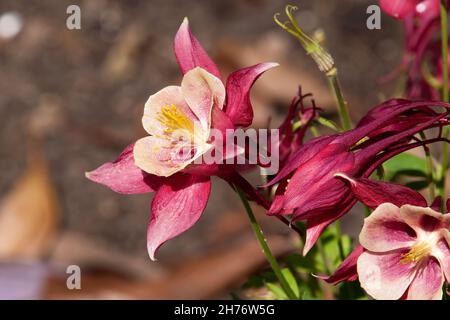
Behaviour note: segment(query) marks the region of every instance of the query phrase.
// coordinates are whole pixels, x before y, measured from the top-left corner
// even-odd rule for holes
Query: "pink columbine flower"
[[[268,213],[272,215],[291,215],[293,221],[306,221],[307,235],[304,250],[304,255],[309,251],[325,228],[348,212],[357,201],[348,186],[341,180],[336,178],[335,174],[340,172],[355,177],[368,177],[380,164],[401,152],[428,143],[441,140],[440,138],[432,139],[427,142],[410,142],[414,135],[423,130],[433,127],[440,127],[448,122],[444,119],[448,113],[436,113],[428,106],[437,105],[448,108],[449,104],[438,102],[425,101],[415,102],[404,100],[390,100],[374,108],[363,118],[355,129],[342,133],[330,136],[323,136],[307,142],[291,155],[277,175],[267,186],[279,183],[277,194]]]
[[[147,233],[147,245],[150,258],[154,261],[156,251],[164,242],[179,235],[194,225],[204,211],[210,194],[211,186],[210,176],[216,175],[226,179],[238,170],[238,165],[218,163],[209,164],[194,162],[206,152],[216,147],[214,140],[210,140],[209,131],[213,128],[223,132],[228,129],[250,126],[253,118],[253,111],[250,103],[249,92],[256,79],[265,71],[277,65],[273,63],[265,63],[242,69],[232,73],[224,84],[218,69],[189,29],[188,20],[184,19],[177,33],[174,42],[174,50],[177,61],[184,75],[180,86],[169,86],[150,96],[145,106],[142,124],[149,135],[129,145],[114,162],[108,162],[86,175],[90,180],[104,185],[119,193],[126,194],[134,194],[156,192],[151,205],[151,215]],[[217,147],[217,152],[224,150]],[[224,153],[223,158],[230,156]]]
[[[450,214],[444,215],[429,208],[407,205],[399,207],[390,203],[383,203],[364,221],[364,225],[359,237],[360,243],[366,251],[362,253],[357,262],[357,271],[361,285],[369,295],[376,299],[399,299],[403,297],[407,299],[442,299],[442,289],[445,279],[450,280],[450,227]]]
[[[340,173],[335,176],[348,183],[357,199],[369,207],[375,209],[365,221],[359,237],[360,244],[341,265],[332,276],[322,278],[328,282],[334,284],[344,281],[353,281],[359,278],[361,285],[374,299],[442,299],[442,288],[445,278],[448,283],[450,276],[450,214],[442,214],[436,211],[441,207],[441,199],[437,197],[429,209],[423,196],[417,192],[401,185],[362,178],[358,179]]]
[[[439,34],[440,24],[440,0],[381,0],[380,4],[383,10],[388,14],[401,20],[404,26],[405,44],[405,50],[401,65],[389,75],[385,76],[383,82],[387,81],[403,73],[406,75],[406,81],[405,94],[408,99],[439,99],[439,92],[428,83],[423,73],[425,65],[429,67],[431,73],[436,75],[439,79],[436,69],[437,62],[436,49],[440,44],[436,39],[436,34]]]

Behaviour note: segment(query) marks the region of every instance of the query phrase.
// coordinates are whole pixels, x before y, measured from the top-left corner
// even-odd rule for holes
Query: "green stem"
[[[442,54],[443,82],[442,93],[443,101],[449,102],[449,85],[448,62],[448,20],[447,7],[446,0],[441,0],[440,10],[441,20],[441,38]],[[445,185],[446,175],[448,168],[448,144],[444,142],[442,149],[442,157],[440,174],[440,178],[437,185],[440,197],[445,200]],[[448,138],[450,131],[450,127],[444,127],[444,132],[443,134],[444,138]]]
[[[335,226],[338,239],[338,247],[341,260],[342,261],[346,260],[345,259],[345,255],[342,240],[342,231],[340,222],[339,220],[335,222]]]
[[[331,274],[331,266],[326,254],[324,247],[322,238],[319,238],[317,242],[317,246],[319,251],[321,255],[322,260],[325,270],[326,274]]]
[[[344,131],[352,129],[352,123],[349,114],[347,104],[342,93],[337,76],[337,69],[335,65],[333,57],[320,44],[320,43],[309,36],[302,30],[299,24],[294,17],[293,13],[298,9],[296,6],[288,5],[285,8],[286,15],[289,21],[285,22],[281,22],[279,19],[279,14],[274,14],[274,20],[280,27],[299,40],[306,52],[316,63],[320,71],[326,75],[328,79],[336,100],[342,128]]]
[[[310,127],[310,129],[314,137],[318,137],[320,136],[320,132],[319,132],[317,127],[315,126],[317,125],[312,124]]]
[[[337,74],[337,70],[338,69],[334,68],[326,74],[335,99],[338,109],[341,125],[344,131],[352,129],[352,123],[349,114],[347,103],[344,98],[338,79]]]
[[[282,288],[290,300],[297,300],[298,298],[292,290],[284,276],[279,265],[277,261],[271,252],[266,240],[253,212],[247,199],[244,194],[238,186],[236,186],[237,192],[245,208],[247,214],[250,221],[251,226],[262,249],[265,256],[271,267],[279,281]]]

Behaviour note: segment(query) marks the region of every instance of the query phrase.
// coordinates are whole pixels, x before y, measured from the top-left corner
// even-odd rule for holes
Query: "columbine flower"
[[[357,271],[361,285],[374,299],[400,299],[403,295],[407,299],[441,299],[444,276],[450,281],[450,225],[449,215],[444,215],[431,209],[408,205],[398,207],[390,203],[383,203],[366,219],[359,238],[361,244],[366,250],[359,258],[357,264]]]
[[[376,209],[365,221],[359,237],[360,244],[342,264],[331,277],[324,278],[327,282],[336,284],[342,281],[352,281],[358,278],[362,286],[368,294],[377,299],[440,299],[442,295],[442,287],[445,280],[450,281],[450,214],[442,214],[436,211],[441,205],[438,197],[428,209],[425,199],[419,193],[406,187],[400,185],[372,180],[351,178],[343,174],[335,175],[349,184],[355,196],[368,207]]]
[[[240,126],[245,127],[251,124],[253,117],[252,107],[250,103],[249,92],[255,80],[265,71],[275,66],[275,63],[265,63],[242,69],[231,74],[224,85],[217,67],[190,31],[187,18],[185,19],[177,32],[174,43],[174,50],[177,61],[184,76],[180,86],[168,86],[150,97],[145,105],[142,123],[149,135],[128,146],[114,162],[109,162],[86,174],[89,179],[106,186],[119,193],[132,194],[156,192],[151,205],[151,215],[147,235],[147,245],[149,254],[152,260],[157,250],[164,242],[177,236],[188,229],[199,219],[205,208],[209,197],[211,186],[210,176],[219,175],[225,179],[238,169],[235,165],[219,164],[193,163],[202,155],[216,146],[216,142],[210,140],[209,131],[213,128],[222,131]],[[231,155],[223,153],[223,158]],[[224,150],[217,147],[217,152]]]
[[[442,126],[447,113],[437,114],[428,107],[434,105],[449,107],[447,103],[435,102],[412,102],[405,100],[391,100],[369,111],[367,116],[362,119],[357,128],[340,134],[329,136],[323,136],[312,140],[300,147],[290,158],[274,179],[266,186],[285,181],[279,185],[280,190],[269,211],[270,215],[292,215],[293,221],[300,220],[307,220],[307,237],[303,253],[306,254],[326,227],[349,211],[356,201],[348,186],[341,180],[334,177],[336,173],[341,172],[354,177],[367,177],[382,163],[397,154],[411,148],[417,147],[429,142],[440,140],[439,138],[424,142],[408,143],[416,133],[434,126]]]
[[[388,14],[402,20],[404,25],[405,43],[405,50],[401,64],[399,68],[385,78],[383,82],[393,78],[401,73],[406,74],[406,80],[405,95],[410,99],[439,99],[439,93],[435,86],[430,84],[429,77],[424,73],[428,68],[435,69],[437,59],[436,54],[436,46],[441,46],[436,40],[435,34],[439,34],[440,24],[440,0],[426,0],[422,1],[416,0],[381,0],[380,4],[383,10]],[[437,70],[429,70],[434,73]]]

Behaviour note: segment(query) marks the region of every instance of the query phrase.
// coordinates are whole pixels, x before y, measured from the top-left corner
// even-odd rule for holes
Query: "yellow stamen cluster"
[[[192,136],[194,135],[194,124],[192,120],[188,118],[186,114],[175,105],[173,104],[171,105],[167,105],[162,107],[160,112],[158,112],[157,116],[157,120],[167,128],[163,131],[167,134],[171,134],[175,131],[180,130],[184,131],[188,133]]]
[[[431,246],[427,243],[426,242],[422,242],[413,246],[409,252],[403,255],[401,261],[400,259],[400,263],[404,264],[413,263],[417,263],[421,261],[424,258],[428,256],[431,250]]]

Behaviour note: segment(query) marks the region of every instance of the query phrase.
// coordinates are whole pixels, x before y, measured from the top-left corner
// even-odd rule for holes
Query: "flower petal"
[[[309,141],[303,145],[298,149],[292,153],[281,170],[278,173],[271,181],[261,186],[264,187],[268,187],[273,185],[288,177],[289,175],[299,167],[304,164],[311,160],[314,161],[315,157],[317,157],[319,153],[324,152],[329,149],[336,147],[334,146],[329,148],[328,146],[336,139],[334,136],[322,136]],[[342,152],[342,150],[337,149],[333,152]]]
[[[416,232],[406,223],[405,218],[401,213],[399,208],[393,204],[389,203],[384,203],[371,213],[371,215],[365,219],[363,227],[359,236],[359,240],[362,246],[368,250],[376,252],[385,252],[393,250],[412,246],[416,240]]]
[[[420,266],[416,272],[416,275],[411,284],[408,290],[407,300],[441,300],[443,294],[442,287],[444,282],[444,278],[441,267],[437,261],[432,256]]]
[[[262,73],[279,65],[276,63],[262,63],[256,65],[238,70],[234,72],[228,77],[226,85],[227,99],[226,108],[226,112],[229,117],[236,126],[241,126],[246,127],[250,125],[253,119],[253,109],[250,100],[250,90],[254,83]]]
[[[438,242],[435,248],[433,248],[432,255],[437,258],[444,272],[445,277],[450,284],[450,231],[448,230],[442,230],[441,233],[442,233],[442,237]]]
[[[417,4],[417,5],[415,9],[416,13],[424,18],[427,17],[433,18],[438,16],[440,12],[440,1],[438,0],[424,0]]]
[[[439,212],[435,211],[430,208],[424,208],[411,205],[405,205],[400,208],[401,214],[404,218],[405,222],[413,228],[419,236],[423,235],[426,236],[430,233],[435,232],[445,227],[445,216]]]
[[[184,122],[191,122],[194,127],[200,130],[200,125],[198,119],[187,104],[182,94],[181,87],[175,86],[169,86],[150,96],[145,105],[143,118],[142,119],[143,128],[151,135],[160,136],[166,135],[167,125],[163,122],[170,119],[164,119],[161,121],[162,112],[163,108],[175,106],[174,112],[176,112],[178,116],[182,118]]]
[[[435,198],[430,206],[430,208],[436,211],[440,211],[441,210],[442,202],[442,197],[440,196],[439,196],[435,197]]]
[[[292,211],[293,208],[299,208],[300,212],[296,212],[296,216],[312,209],[321,209],[327,207],[334,207],[337,201],[339,201],[349,190],[348,186],[343,182],[334,178],[334,170],[338,168],[343,171],[355,169],[353,153],[342,152],[344,147],[340,144],[335,144],[331,144],[316,154],[313,158],[299,166],[290,180],[285,192],[283,208],[288,211]],[[271,214],[276,213],[271,209]]]
[[[163,178],[152,175],[145,172],[135,165],[133,151],[134,143],[127,146],[115,161],[106,163],[95,170],[86,173],[87,178],[93,181],[104,185],[116,192],[124,194],[141,194],[156,191],[163,181]]]
[[[398,250],[387,253],[378,253],[366,252],[362,253],[357,262],[357,269],[360,283],[363,289],[371,296],[376,299],[383,300],[395,300],[401,298],[411,283],[415,275],[416,265],[411,263],[407,264],[400,262],[402,255],[407,251],[403,250]]]
[[[325,228],[332,223],[341,217],[346,213],[352,208],[356,201],[353,197],[347,197],[344,197],[340,204],[331,208],[320,210],[312,210],[313,215],[307,218],[306,233],[306,237],[305,244],[303,250],[303,255],[306,255],[312,247],[315,244]],[[303,219],[294,216],[293,221],[301,220]]]
[[[197,67],[187,72],[184,76],[181,85],[181,90],[185,100],[194,114],[195,114],[200,121],[204,130],[208,130],[210,126],[212,107],[222,108],[225,98],[225,88],[221,80],[204,69]]]
[[[198,221],[206,206],[210,193],[211,186],[210,177],[182,174],[173,177],[169,183],[165,184],[159,189],[154,198],[151,205],[151,216],[147,232],[147,247],[151,259],[155,261],[155,253],[162,244],[171,239],[179,235],[191,227]]]
[[[356,198],[370,208],[375,208],[384,203],[391,203],[399,207],[405,204],[410,204],[423,207],[427,207],[427,202],[421,194],[411,189],[398,184],[390,183],[374,180],[363,178],[353,178],[341,173],[336,173],[335,177],[344,179],[346,181],[350,184],[352,191],[355,194]]]
[[[383,11],[389,15],[393,17],[398,19],[402,19],[409,15],[414,13],[416,6],[420,1],[418,0],[380,0],[380,5]]]
[[[189,27],[189,22],[187,18],[185,18],[182,23],[174,39],[174,50],[176,59],[183,74],[197,67],[201,67],[218,78],[221,78],[220,73],[217,67],[202,47],[198,40],[192,34]]]
[[[207,151],[210,145],[206,144],[197,146],[193,148],[189,145],[183,145],[182,143],[176,144],[168,144],[168,141],[154,136],[147,136],[137,141],[133,152],[136,165],[140,168],[148,173],[159,176],[168,177],[183,169],[197,158]]]
[[[358,278],[357,269],[357,261],[360,256],[364,251],[364,248],[359,244],[352,252],[341,264],[331,276],[327,277],[318,277],[329,283],[335,285],[341,282],[346,281],[354,281]]]

